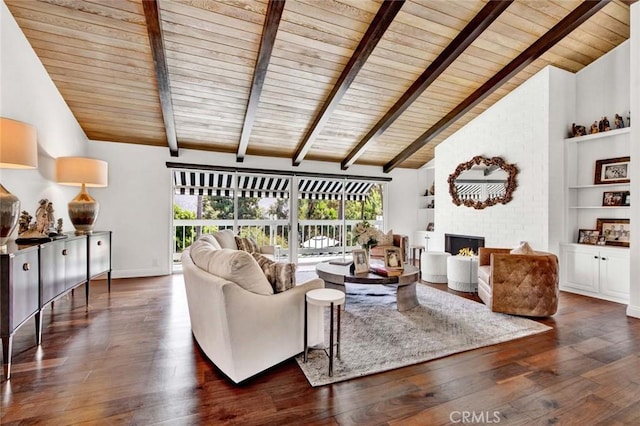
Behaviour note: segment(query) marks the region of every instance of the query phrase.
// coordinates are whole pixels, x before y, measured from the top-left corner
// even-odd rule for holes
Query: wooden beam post
[[[237,162],[243,162],[246,153],[260,98],[266,74],[282,14],[285,6],[285,0],[269,0],[256,65],[254,72],[252,84],[244,119],[242,132],[236,158]]]
[[[427,68],[422,74],[407,90],[392,107],[360,141],[350,152],[341,163],[341,168],[345,170],[352,165],[365,151],[368,144],[381,134],[423,93],[474,41],[513,1],[490,0],[483,8],[465,27]]]
[[[164,49],[162,31],[161,27],[159,6],[156,0],[142,0],[143,7],[154,66],[166,135],[171,156],[179,157],[179,149],[174,118],[168,71]]]
[[[405,0],[385,0],[373,20],[344,69],[328,97],[296,151],[292,160],[293,166],[299,166],[325,125],[334,109],[335,109],[379,41],[403,5]]]

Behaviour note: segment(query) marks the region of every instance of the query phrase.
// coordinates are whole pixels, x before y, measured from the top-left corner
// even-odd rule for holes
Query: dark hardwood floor
[[[516,424],[609,425],[640,424],[640,320],[626,317],[625,306],[562,292],[559,313],[543,322],[555,328],[549,332],[392,371],[313,389],[292,359],[239,386],[232,385],[199,352],[190,332],[182,275],[162,277],[114,280],[110,295],[103,280],[92,283],[89,311],[85,312],[82,287],[72,296],[62,298],[45,311],[42,346],[34,346],[34,319],[20,329],[14,339],[13,373],[10,381],[2,381],[0,424],[94,424],[169,425],[202,424],[303,424],[307,425],[356,424],[423,425],[454,424]],[[446,284],[433,286],[446,291]]]

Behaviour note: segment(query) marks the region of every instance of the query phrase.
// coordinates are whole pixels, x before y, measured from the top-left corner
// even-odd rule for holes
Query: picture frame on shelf
[[[605,245],[629,247],[630,237],[630,219],[612,219],[598,218],[596,227],[600,234],[605,237]]]
[[[630,191],[625,191],[623,197],[621,206],[630,206],[631,198]]]
[[[579,229],[578,236],[578,243],[581,244],[595,245],[598,243],[598,239],[600,235],[600,231],[596,229]]]
[[[384,262],[385,268],[392,270],[403,270],[402,259],[402,255],[399,247],[388,247],[384,249]]]
[[[602,246],[606,244],[606,239],[604,235],[600,235],[598,238],[597,243],[597,245],[601,245]]]
[[[624,201],[626,197],[629,193],[629,191],[605,191],[603,194],[602,206],[610,207],[615,206],[623,206]]]
[[[362,249],[352,249],[352,254],[354,266],[354,270],[355,274],[368,273],[369,269],[369,261],[366,250]]]
[[[619,157],[610,159],[596,160],[595,168],[594,184],[608,184],[629,183],[630,157]]]

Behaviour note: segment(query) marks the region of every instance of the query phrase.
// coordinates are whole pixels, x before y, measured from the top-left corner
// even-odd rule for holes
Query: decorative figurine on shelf
[[[430,192],[428,188],[425,192],[424,196],[429,196],[430,194]]]
[[[23,211],[19,220],[20,224],[18,238],[16,241],[17,244],[28,244],[39,243],[61,238],[66,238],[66,235],[62,234],[62,219],[57,220],[57,228],[53,228],[55,223],[53,204],[47,199],[41,199],[35,214],[35,222],[31,223],[32,217],[28,212]]]
[[[53,214],[53,210],[52,203],[47,199],[41,199],[39,203],[40,204],[36,211],[35,215],[36,221],[36,229],[41,235],[48,236],[49,230],[52,226],[54,221]]]
[[[586,127],[582,125],[576,125],[574,122],[572,125],[572,136],[574,137],[579,136],[583,136],[587,134],[586,129]]]
[[[429,204],[428,203],[427,208],[430,208],[431,209],[435,207],[435,200],[431,200]]]
[[[598,122],[596,121],[594,121],[590,128],[589,133],[592,134],[598,133],[599,130],[598,126]]]
[[[611,130],[610,122],[609,121],[606,116],[603,116],[599,123],[598,124],[598,131],[601,132],[605,132]]]
[[[626,127],[625,126],[624,121],[622,117],[618,114],[615,114],[614,123],[614,128],[618,129]]]
[[[627,126],[630,127],[631,125],[631,117],[630,110],[627,115]]]
[[[22,234],[29,230],[29,226],[31,222],[32,218],[32,216],[26,211],[22,211],[19,220],[19,229],[17,233]]]
[[[431,195],[435,195],[435,183],[432,183],[432,184],[429,190],[430,194]]]

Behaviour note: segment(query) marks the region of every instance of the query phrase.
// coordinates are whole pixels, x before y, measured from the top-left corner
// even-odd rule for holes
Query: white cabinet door
[[[630,277],[629,256],[628,252],[623,253],[613,250],[602,250],[600,253],[600,285],[602,293],[613,297],[622,301],[627,301],[629,297]]]
[[[599,293],[599,254],[598,250],[588,246],[582,247],[568,246],[562,248],[562,263],[560,266],[564,271],[563,275],[565,278],[564,286],[590,292]]]

